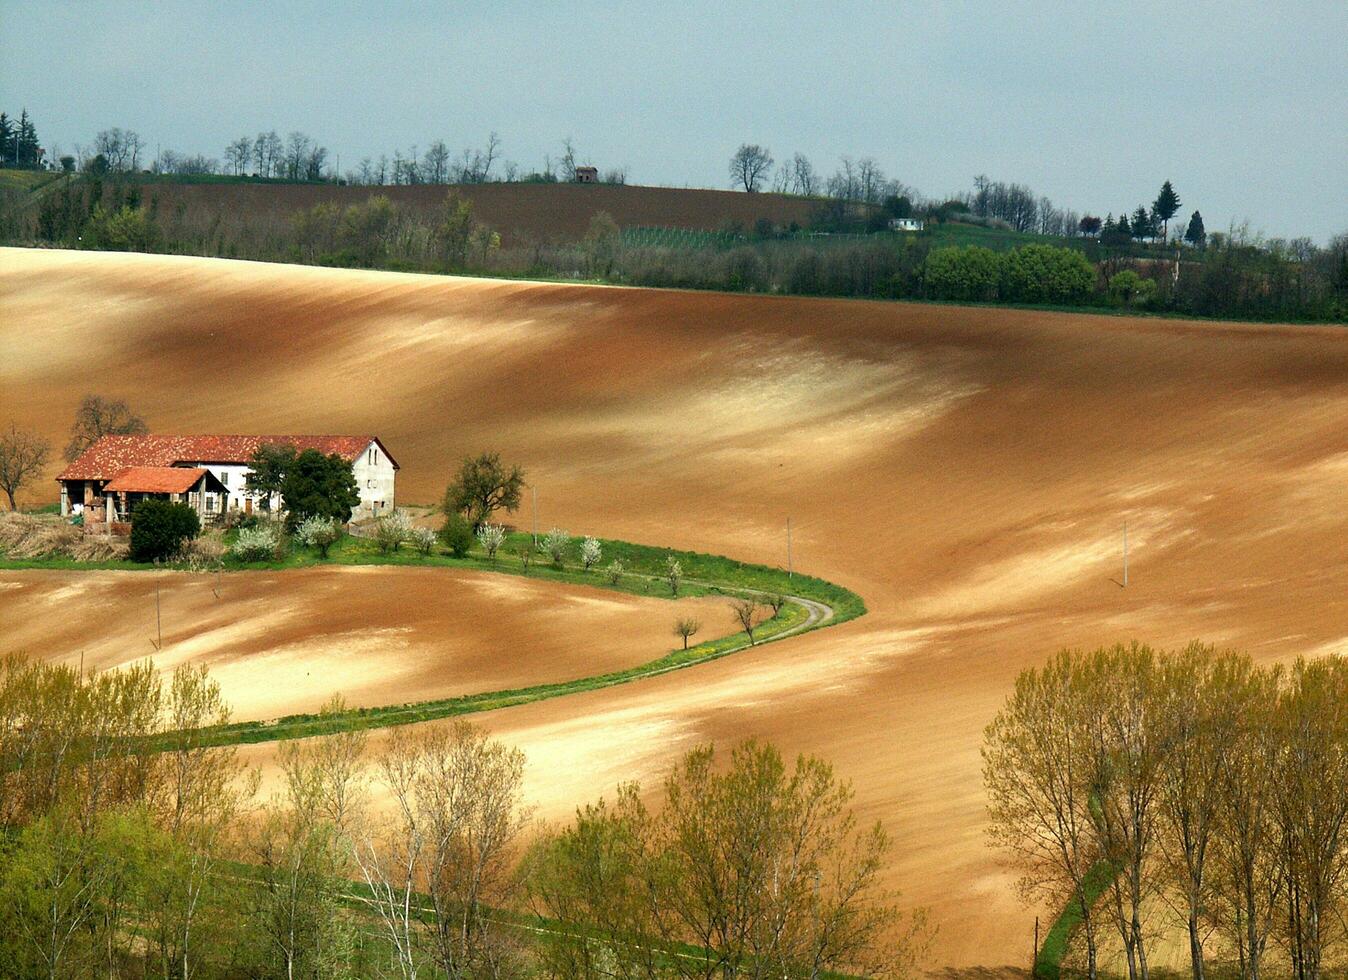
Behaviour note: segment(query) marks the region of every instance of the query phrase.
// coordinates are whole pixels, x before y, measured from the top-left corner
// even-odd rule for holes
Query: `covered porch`
[[[216,522],[223,512],[229,489],[208,469],[200,467],[131,467],[118,472],[102,489],[100,502],[90,498],[84,509],[86,531],[92,523],[105,525],[109,530],[118,530],[118,525],[129,526],[136,505],[147,498],[186,503],[196,511],[204,525]]]

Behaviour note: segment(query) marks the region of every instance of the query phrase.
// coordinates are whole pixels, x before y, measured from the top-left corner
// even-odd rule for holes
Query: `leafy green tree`
[[[469,520],[475,533],[499,510],[513,512],[518,508],[524,483],[524,471],[517,465],[506,466],[501,462],[500,453],[484,452],[475,458],[467,457],[463,460],[458,474],[447,488],[442,508],[445,515],[460,514]]]
[[[923,272],[923,282],[927,292],[932,298],[965,301],[989,301],[995,299],[1000,273],[1001,260],[998,254],[987,248],[972,245],[963,247],[951,247],[935,249],[927,257]]]
[[[1026,303],[1073,303],[1085,300],[1096,285],[1096,270],[1083,254],[1074,249],[1034,244],[1014,249],[1003,257],[1000,294],[1003,300]]]
[[[100,205],[96,205],[84,235],[83,247],[116,251],[151,251],[160,240],[159,228],[144,208],[123,205],[115,210],[109,210]]]
[[[619,227],[608,212],[600,211],[593,216],[583,241],[584,250],[591,275],[607,278],[611,275],[621,240]]]
[[[258,498],[261,509],[270,511],[273,496],[281,494],[286,473],[293,467],[297,452],[291,444],[267,444],[259,447],[250,459],[250,469],[245,485],[249,495]]]
[[[446,515],[445,522],[439,533],[440,538],[449,549],[454,558],[463,558],[467,556],[476,538],[471,523],[460,513],[456,512]]]
[[[308,517],[315,516],[332,518],[343,525],[350,520],[352,511],[360,502],[359,490],[350,464],[338,454],[325,455],[315,449],[308,449],[298,454],[286,471],[281,482],[281,494],[284,500],[287,526],[292,529]]]
[[[1126,269],[1109,278],[1108,293],[1110,300],[1120,305],[1143,305],[1149,302],[1155,297],[1157,290],[1155,281],[1141,276],[1133,270]]]
[[[473,202],[462,197],[454,190],[447,193],[436,229],[436,233],[447,272],[464,267],[467,263],[469,250],[477,223],[474,218]]]
[[[1170,181],[1165,180],[1153,205],[1153,214],[1161,220],[1163,236],[1168,239],[1168,222],[1178,212],[1181,202]]]
[[[1204,247],[1207,237],[1201,212],[1195,210],[1192,214],[1185,233],[1185,241],[1196,247]]]
[[[135,506],[132,515],[132,526],[130,538],[130,557],[136,562],[150,562],[168,560],[178,553],[184,543],[195,538],[200,532],[200,521],[196,511],[185,503],[147,498]]]

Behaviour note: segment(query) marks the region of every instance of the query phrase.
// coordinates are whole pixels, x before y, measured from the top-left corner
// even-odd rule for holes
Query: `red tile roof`
[[[247,464],[261,445],[291,444],[299,451],[315,449],[327,455],[336,454],[352,463],[372,443],[377,442],[396,470],[399,466],[376,437],[344,435],[202,435],[196,436],[126,435],[103,437],[74,461],[58,476],[57,480],[87,480],[108,479],[127,467],[166,467],[181,463],[216,463]]]
[[[129,467],[117,473],[104,489],[108,491],[163,493],[185,493],[210,471],[203,468],[175,467]]]

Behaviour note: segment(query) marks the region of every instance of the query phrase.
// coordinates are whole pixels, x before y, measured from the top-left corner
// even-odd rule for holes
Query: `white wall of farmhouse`
[[[353,512],[353,520],[379,516],[394,508],[396,472],[392,462],[374,441],[353,461],[353,473],[360,496],[360,504]],[[246,489],[247,478],[252,469],[246,464],[204,461],[191,461],[187,465],[203,467],[211,471],[228,489],[227,500],[211,502],[217,505],[212,510],[247,510],[251,498],[253,509],[260,509],[260,501],[249,497]],[[271,504],[273,511],[283,505],[278,495],[274,495]]]
[[[353,472],[362,502],[353,517],[370,517],[379,516],[393,509],[395,505],[395,482],[396,472],[392,462],[376,441],[372,441],[366,449],[353,463]]]

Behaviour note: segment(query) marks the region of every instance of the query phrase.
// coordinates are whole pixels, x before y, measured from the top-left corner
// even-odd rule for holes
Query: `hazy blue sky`
[[[445,139],[455,150],[499,131],[505,156],[533,168],[567,136],[598,166],[625,165],[636,183],[727,187],[726,160],[740,141],[765,143],[779,159],[801,150],[829,172],[841,154],[875,157],[886,171],[930,196],[969,188],[975,174],[1024,182],[1062,206],[1104,213],[1151,201],[1164,178],[1174,180],[1186,214],[1199,207],[1210,231],[1244,218],[1269,235],[1327,237],[1348,228],[1348,1],[1203,3],[991,2],[576,2],[398,3],[284,2],[81,2],[0,0],[0,105],[13,114],[27,106],[46,145],[69,150],[109,125],[136,129],[150,144],[220,157],[227,140],[264,129],[305,130],[340,155],[345,170],[365,156]]]

